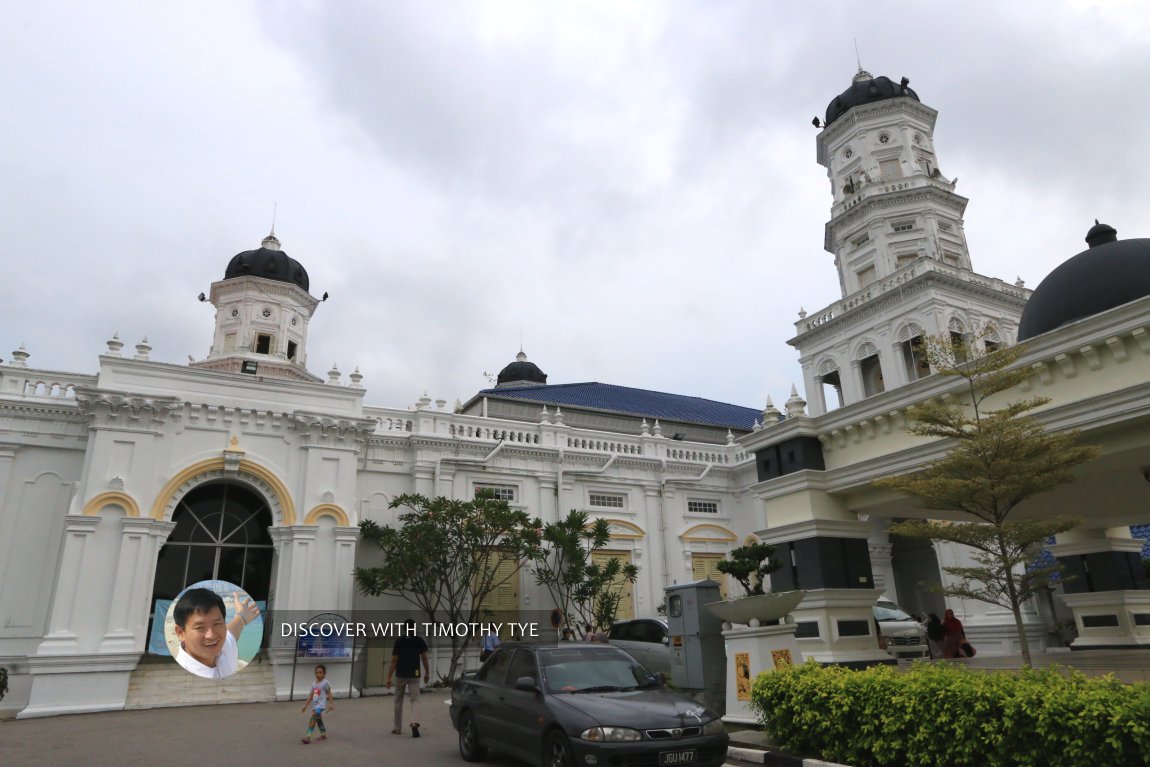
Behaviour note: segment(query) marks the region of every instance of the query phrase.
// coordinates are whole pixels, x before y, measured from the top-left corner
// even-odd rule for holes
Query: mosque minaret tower
[[[229,372],[239,372],[274,378],[318,382],[323,381],[306,370],[308,324],[321,300],[310,296],[308,274],[302,265],[282,250],[280,242],[273,232],[263,239],[260,248],[239,253],[230,260],[223,279],[212,284],[209,301],[216,307],[215,329],[211,349],[206,359],[191,363],[193,367]]]
[[[817,162],[826,168],[832,189],[831,216],[825,227],[824,248],[835,257],[842,299],[814,313],[801,312],[791,344],[798,349],[811,416],[855,402],[930,375],[922,340],[926,337],[956,334],[965,337],[990,324],[994,329],[988,338],[993,345],[1014,338],[1020,313],[1030,292],[1020,286],[974,273],[964,231],[963,217],[968,200],[955,192],[957,179],[943,173],[933,138],[937,111],[922,103],[905,76],[899,83],[859,70],[848,88],[829,103],[824,120],[817,119]]]

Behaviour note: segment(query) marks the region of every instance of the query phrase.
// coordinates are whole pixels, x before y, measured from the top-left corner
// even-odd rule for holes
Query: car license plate
[[[696,749],[686,749],[688,750],[668,751],[659,752],[659,765],[680,765],[693,763],[696,759]]]

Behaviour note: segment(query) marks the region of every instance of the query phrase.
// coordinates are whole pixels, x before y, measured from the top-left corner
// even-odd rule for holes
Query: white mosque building
[[[919,585],[943,581],[941,568],[966,561],[955,546],[894,539],[885,532],[891,520],[924,514],[912,502],[872,488],[873,479],[910,470],[944,449],[904,433],[907,408],[929,397],[949,397],[955,382],[933,374],[920,349],[923,337],[995,326],[994,344],[1028,343],[1026,392],[1052,398],[1039,414],[1050,429],[1080,429],[1105,451],[1074,483],[1033,501],[1023,513],[1071,512],[1086,522],[1051,548],[1075,578],[1027,610],[1034,648],[1062,647],[1065,637],[1049,630],[1059,614],[1074,620],[1073,648],[1150,648],[1150,592],[1135,531],[1150,522],[1150,239],[1121,239],[1105,224],[1090,229],[1089,249],[1065,262],[1034,290],[975,272],[962,228],[966,199],[956,194],[932,139],[937,114],[908,85],[860,72],[820,120],[816,151],[833,189],[824,243],[838,267],[842,299],[799,317],[794,338],[806,392],[763,410],[598,382],[554,383],[522,353],[501,371],[496,387],[479,391],[458,409],[425,397],[412,407],[369,406],[360,374],[316,376],[307,369],[309,324],[322,301],[310,295],[307,271],[271,237],[232,258],[206,298],[217,308],[210,353],[187,366],[154,361],[147,341],[129,347],[112,337],[90,373],[58,372],[35,366],[23,347],[0,365],[0,665],[8,669],[10,690],[0,706],[23,717],[158,705],[287,697],[293,686],[293,652],[275,651],[240,675],[251,682],[206,688],[148,651],[154,612],[188,584],[214,578],[231,581],[273,609],[340,613],[392,604],[358,595],[351,572],[371,558],[359,545],[360,521],[395,522],[389,501],[403,492],[467,499],[483,488],[549,522],[576,508],[611,522],[609,553],[640,565],[640,576],[621,606],[621,615],[654,615],[667,586],[717,576],[716,562],[748,539],[774,543],[784,562],[772,585],[809,591],[795,615],[803,653],[827,662],[868,663],[881,659],[869,608],[882,592],[915,612],[941,611],[942,601]],[[952,603],[983,656],[1016,653],[1018,644],[1011,615],[983,603]],[[338,691],[380,683],[373,649],[362,664],[334,663],[328,674]],[[525,571],[493,609],[550,610],[543,592]]]

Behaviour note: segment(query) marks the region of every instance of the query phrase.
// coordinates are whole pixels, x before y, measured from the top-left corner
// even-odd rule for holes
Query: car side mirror
[[[538,686],[534,677],[528,676],[522,676],[517,679],[514,685],[515,689],[525,691],[534,692],[538,692]]]
[[[663,636],[660,640],[661,644],[665,645],[669,645],[671,639],[667,636]]]

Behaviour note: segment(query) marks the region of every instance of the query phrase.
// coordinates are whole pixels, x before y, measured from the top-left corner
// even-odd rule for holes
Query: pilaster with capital
[[[77,598],[89,559],[87,555],[95,531],[101,520],[99,516],[66,515],[65,539],[60,559],[61,563],[50,616],[48,632],[36,651],[36,655],[69,655],[79,652],[77,633],[73,630]]]
[[[309,525],[271,527],[269,531],[277,555],[276,578],[275,609],[307,611],[317,606],[310,604],[310,590],[318,527]]]
[[[333,531],[335,542],[335,561],[336,587],[337,591],[335,608],[337,612],[349,613],[353,606],[355,591],[354,579],[356,550],[361,530],[357,527],[335,527]]]
[[[143,645],[150,605],[151,592],[159,551],[175,527],[175,523],[144,518],[126,517],[121,519],[121,536],[112,591],[109,597],[108,626],[98,652],[128,652],[139,651]]]

